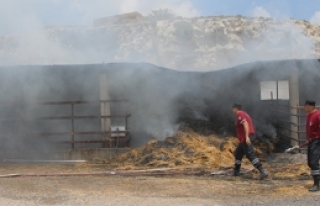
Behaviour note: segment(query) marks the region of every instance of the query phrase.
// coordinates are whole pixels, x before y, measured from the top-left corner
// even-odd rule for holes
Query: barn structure
[[[17,158],[23,156],[35,157],[46,154],[50,151],[81,150],[85,148],[107,148],[134,147],[143,145],[152,138],[163,138],[174,134],[179,125],[187,124],[192,127],[195,123],[204,126],[204,130],[214,132],[223,137],[234,134],[234,118],[231,112],[231,106],[234,102],[241,103],[246,111],[252,115],[256,126],[258,137],[264,141],[277,141],[277,151],[281,151],[291,145],[295,145],[303,141],[305,137],[304,126],[305,116],[302,110],[301,105],[305,99],[313,99],[320,103],[320,97],[317,90],[320,86],[320,61],[315,59],[308,60],[288,60],[250,63],[217,71],[201,72],[181,72],[143,63],[134,64],[130,63],[121,63],[86,65],[49,65],[9,66],[0,68],[0,149],[3,156]]]

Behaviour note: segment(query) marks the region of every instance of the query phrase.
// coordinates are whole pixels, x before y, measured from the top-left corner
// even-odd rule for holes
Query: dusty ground
[[[64,165],[44,164],[40,165],[30,164],[0,164],[0,205],[86,205],[151,205],[155,206],[160,205],[240,205],[320,205],[320,193],[309,193],[308,188],[312,183],[309,169],[306,164],[306,155],[300,154],[267,154],[257,151],[260,156],[264,166],[270,172],[269,179],[261,181],[257,180],[258,174],[256,170],[251,171],[252,165],[247,161],[243,161],[243,167],[250,171],[239,178],[228,175],[211,175],[212,172],[232,167],[228,171],[232,171],[234,160],[233,152],[236,146],[234,139],[230,139],[222,144],[221,140],[214,136],[204,137],[192,133],[182,133],[176,138],[168,138],[164,141],[150,141],[146,146],[132,150],[112,160],[92,160],[86,163],[70,165]],[[143,176],[137,176],[137,170],[147,170],[143,172],[153,172],[156,168],[161,175]],[[104,176],[65,176],[72,173],[103,173]],[[8,174],[23,174],[10,178],[3,176]],[[51,174],[64,174],[64,176],[44,176]],[[162,169],[174,168],[174,170],[164,170]],[[133,172],[135,176],[127,176]],[[120,172],[126,176],[118,176]],[[31,174],[37,174],[31,178]],[[166,175],[162,173],[171,173]]]
[[[254,179],[255,175],[249,174],[242,177],[222,176],[211,176],[206,174],[198,176],[163,176],[159,177],[141,176],[134,177],[112,176],[54,177],[30,177],[0,178],[0,205],[102,205],[202,205],[302,205],[319,205],[320,199],[320,193],[310,193],[306,190],[312,183],[308,176],[300,175],[302,178],[292,178],[288,176],[281,178],[275,178],[280,172],[270,166],[269,170],[273,169],[274,173],[268,180],[260,181]],[[77,172],[106,171],[106,165],[81,165],[0,165],[0,174],[25,173],[66,173]]]

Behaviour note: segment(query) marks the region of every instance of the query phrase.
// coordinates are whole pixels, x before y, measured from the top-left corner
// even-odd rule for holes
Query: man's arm
[[[242,124],[244,128],[246,140],[247,145],[251,145],[251,141],[249,135],[250,131],[249,130],[249,126],[247,121],[243,121]]]

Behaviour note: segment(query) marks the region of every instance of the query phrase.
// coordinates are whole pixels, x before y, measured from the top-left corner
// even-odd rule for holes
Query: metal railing
[[[291,142],[295,142],[300,145],[301,133],[303,133],[300,128],[302,126],[300,125],[301,117],[300,113],[295,114],[297,113],[290,111],[291,108],[289,104],[280,104],[280,101],[277,95],[275,99],[274,97],[272,92],[270,92],[271,100],[269,107],[270,112],[271,110],[272,122],[276,129],[277,136],[282,139],[286,139],[290,141]],[[292,121],[290,117],[295,117],[299,120],[296,122]],[[298,136],[298,138],[292,138],[293,134]]]
[[[1,134],[0,138],[7,137],[16,137],[27,136],[31,137],[52,136],[69,136],[72,138],[70,140],[62,141],[62,143],[66,143],[71,144],[72,149],[75,149],[75,144],[82,143],[101,143],[102,147],[106,147],[106,144],[109,143],[109,147],[113,146],[118,147],[120,142],[124,142],[127,147],[129,143],[128,119],[131,115],[127,111],[127,104],[128,100],[99,100],[97,101],[71,101],[49,102],[38,103],[28,104],[0,104],[0,107],[20,108],[22,112],[23,109],[31,106],[33,107],[38,106],[69,105],[71,114],[72,115],[54,116],[25,116],[23,112],[20,113],[20,116],[16,117],[0,117],[0,122],[18,122],[22,125],[20,131],[13,131],[13,134],[7,135]],[[75,131],[75,121],[83,119],[98,119],[102,120],[111,119],[113,118],[120,118],[124,119],[125,131],[113,131],[105,129],[106,130],[84,131]],[[102,105],[110,104],[111,102],[116,103],[125,103],[125,114],[121,115],[75,115],[75,106],[77,105],[92,104],[100,107]],[[29,133],[25,131],[24,126],[26,122],[38,121],[39,120],[43,121],[48,120],[71,120],[71,126],[70,131],[62,132],[41,132]],[[75,140],[75,135],[96,135],[99,134],[103,137],[97,140]],[[111,133],[120,134],[125,134],[124,138],[118,136],[117,134],[115,138],[111,138]],[[99,112],[101,114],[100,109]],[[107,135],[109,138],[107,139]]]
[[[290,134],[291,135],[285,135],[284,132],[281,133],[281,136],[296,142],[300,145],[306,142],[306,123],[305,118],[306,120],[306,114],[302,111],[304,108],[304,106],[296,105],[295,106],[287,104],[288,105],[283,105],[279,104],[279,99],[274,99],[272,92],[271,93],[271,100],[269,111],[270,109],[273,121],[273,122],[276,126],[276,131],[278,136],[281,130],[282,131],[286,131],[286,132]],[[291,117],[296,117],[297,121],[296,122],[290,121]],[[307,150],[307,148],[302,148],[298,151],[301,152]],[[285,117],[288,119],[282,119],[280,118],[280,114]],[[293,138],[291,134],[297,135],[297,138]],[[316,106],[316,108],[320,108],[320,106]],[[296,112],[292,112],[295,108]],[[284,109],[288,109],[285,112]],[[281,125],[280,123],[285,123]]]

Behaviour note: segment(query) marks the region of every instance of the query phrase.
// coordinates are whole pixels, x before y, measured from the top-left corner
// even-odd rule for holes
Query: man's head
[[[305,103],[304,108],[307,113],[310,113],[315,110],[315,106],[316,102],[311,100],[309,100],[305,101]]]
[[[237,112],[242,110],[242,106],[239,104],[233,104],[232,109],[233,113],[235,114],[239,113]]]

